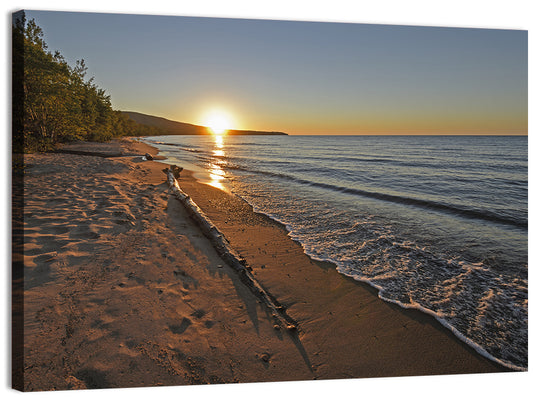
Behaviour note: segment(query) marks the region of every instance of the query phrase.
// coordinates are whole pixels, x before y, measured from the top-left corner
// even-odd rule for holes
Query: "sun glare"
[[[232,119],[228,114],[223,111],[219,110],[214,110],[207,113],[204,119],[204,125],[208,127],[216,135],[221,135],[226,133],[226,131],[232,128]]]

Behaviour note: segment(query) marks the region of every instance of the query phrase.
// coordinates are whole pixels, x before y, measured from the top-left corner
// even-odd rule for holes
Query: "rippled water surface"
[[[265,213],[287,226],[293,239],[301,242],[306,252],[314,258],[334,262],[339,272],[378,287],[382,299],[429,313],[484,355],[519,369],[527,368],[527,137],[455,136],[239,136],[223,137],[195,136],[160,136],[145,139],[151,144],[155,144],[169,161],[196,171],[208,183],[222,188],[227,187],[250,203],[256,211]]]

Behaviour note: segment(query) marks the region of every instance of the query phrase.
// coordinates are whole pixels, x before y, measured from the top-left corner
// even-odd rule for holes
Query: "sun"
[[[225,134],[227,130],[231,129],[233,123],[232,119],[230,115],[224,111],[220,110],[212,110],[205,114],[203,125],[209,128],[216,135],[221,135]]]

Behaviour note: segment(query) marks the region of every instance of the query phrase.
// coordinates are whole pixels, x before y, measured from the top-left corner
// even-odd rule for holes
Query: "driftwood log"
[[[172,173],[173,177],[177,180],[180,176],[181,171],[183,171],[183,169],[182,167],[178,167],[175,165],[171,165],[170,168],[164,168],[162,172],[166,174],[164,175],[168,175],[168,173]]]
[[[254,277],[245,259],[232,249],[227,239],[210,220],[195,202],[184,192],[180,188],[176,175],[178,176],[183,169],[174,165],[169,168],[165,168],[164,171],[167,175],[167,180],[170,190],[183,205],[191,217],[197,224],[205,236],[210,240],[217,252],[224,261],[237,272],[241,280],[267,307],[280,326],[291,332],[298,332],[297,323],[289,316],[285,313],[285,309],[276,299],[276,298],[266,291]]]

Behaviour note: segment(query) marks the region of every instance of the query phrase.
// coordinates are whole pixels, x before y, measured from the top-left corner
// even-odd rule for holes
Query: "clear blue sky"
[[[136,111],[185,122],[202,124],[203,115],[212,108],[222,109],[232,116],[235,128],[283,131],[296,134],[527,134],[527,31],[348,24],[134,15],[27,11],[27,19],[34,18],[43,29],[50,51],[58,50],[71,62],[83,58],[99,86],[109,94],[115,109]]]

